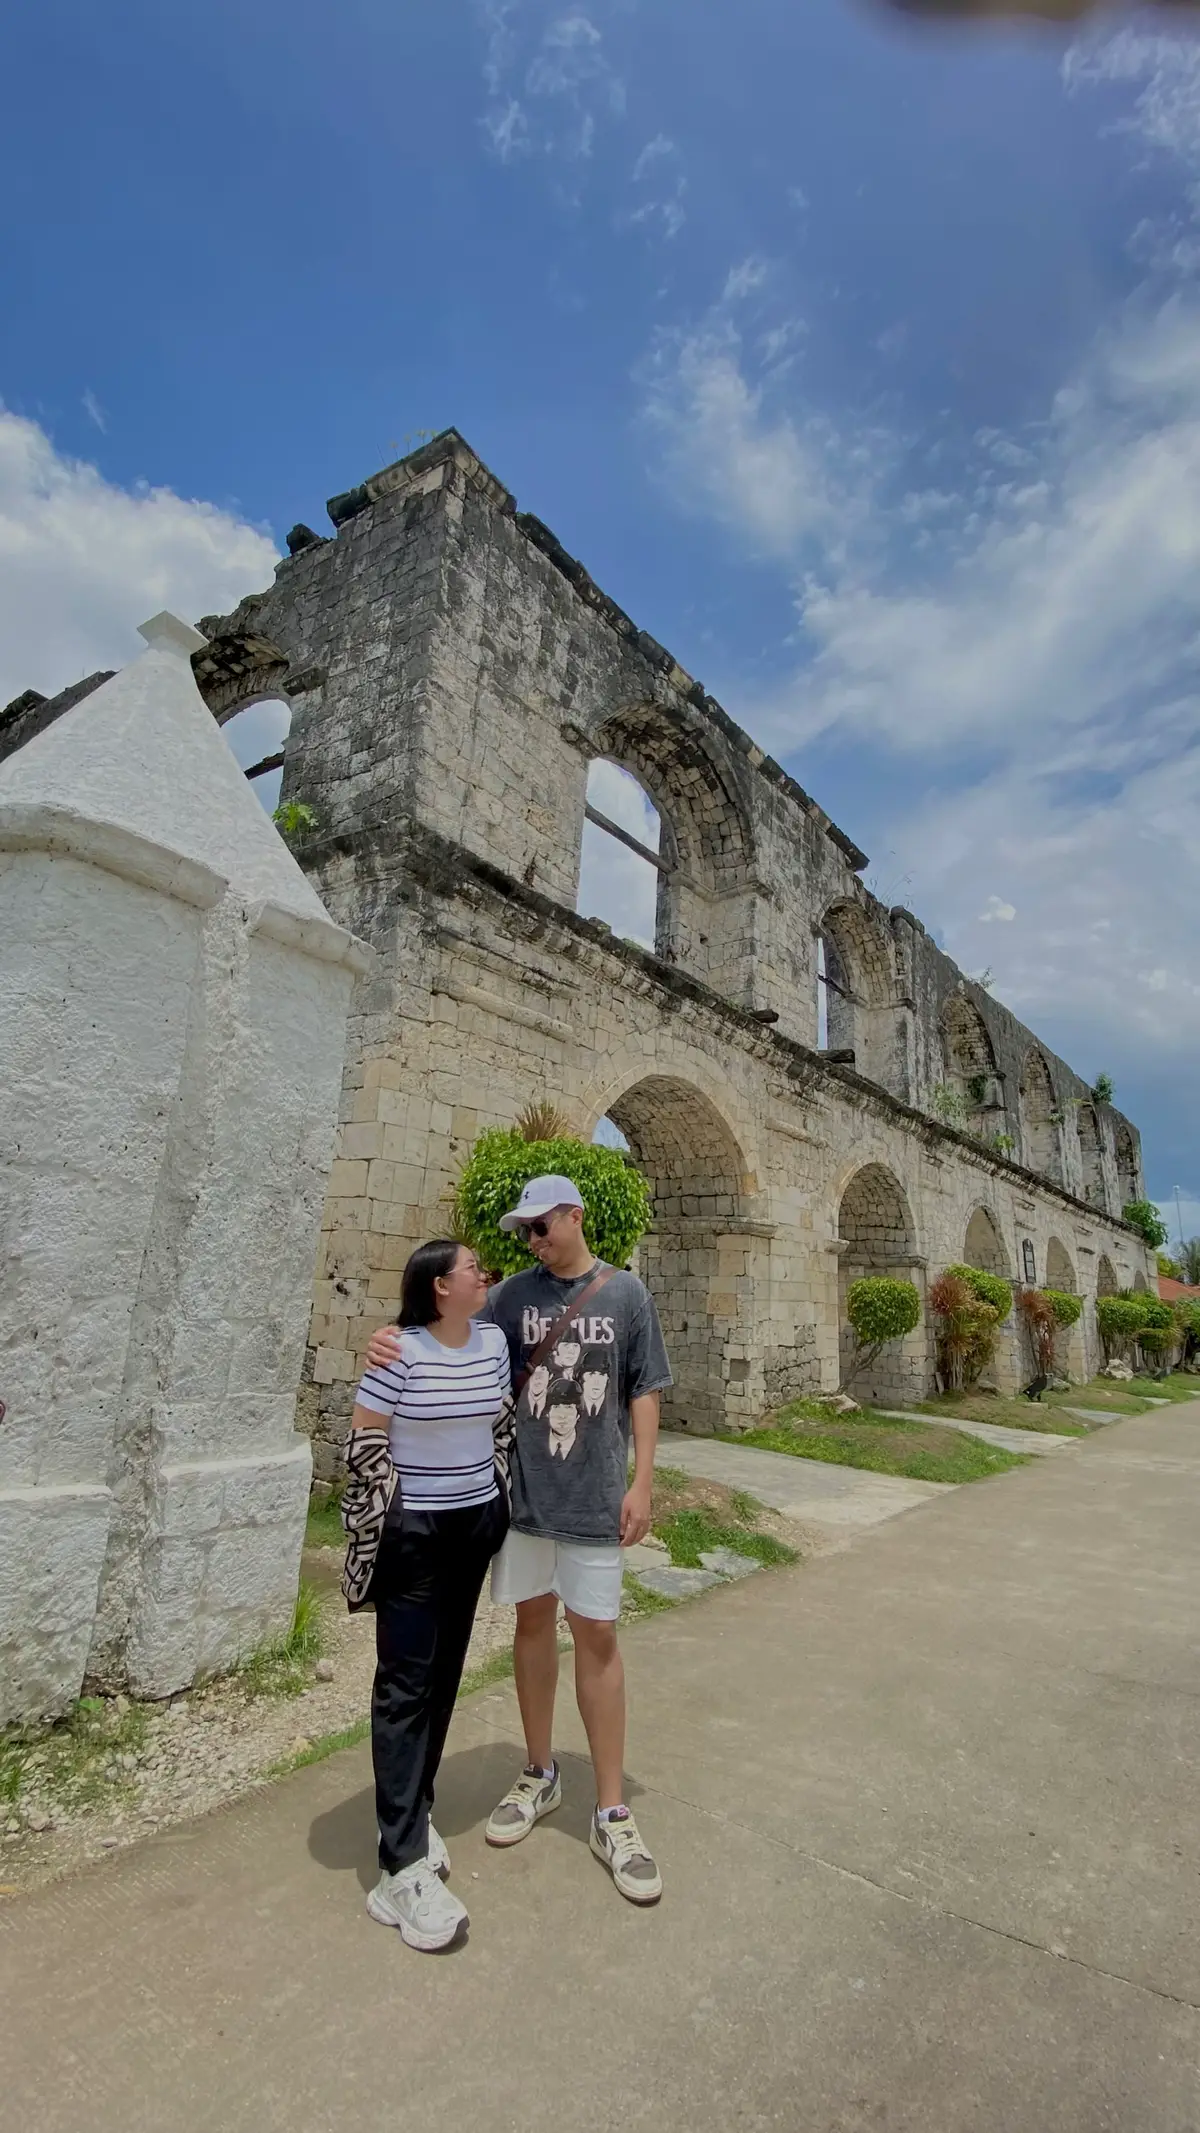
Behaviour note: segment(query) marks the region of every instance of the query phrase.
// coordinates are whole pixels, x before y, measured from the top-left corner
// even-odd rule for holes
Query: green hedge
[[[1097,1299],[1096,1308],[1097,1325],[1106,1346],[1126,1346],[1136,1340],[1138,1334],[1148,1323],[1146,1312],[1151,1300],[1148,1296],[1108,1296]]]
[[[990,1305],[997,1312],[997,1322],[1003,1322],[1012,1309],[1013,1292],[1010,1283],[1001,1277],[964,1264],[957,1264],[946,1268],[946,1274],[965,1283],[979,1300]]]
[[[1077,1323],[1082,1313],[1083,1306],[1082,1299],[1076,1295],[1051,1289],[1044,1289],[1043,1293],[1051,1304],[1057,1324],[1061,1327],[1069,1327]]]
[[[478,1136],[458,1185],[455,1210],[459,1223],[488,1272],[504,1276],[527,1268],[534,1262],[518,1236],[499,1229],[499,1218],[515,1206],[527,1181],[541,1174],[559,1174],[568,1177],[579,1189],[585,1208],[584,1225],[588,1242],[600,1258],[617,1267],[626,1267],[637,1243],[651,1223],[651,1198],[646,1179],[619,1150],[568,1138],[530,1142],[516,1129],[492,1128]]]

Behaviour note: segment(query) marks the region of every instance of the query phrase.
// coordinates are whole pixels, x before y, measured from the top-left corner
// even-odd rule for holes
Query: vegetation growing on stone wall
[[[318,817],[311,807],[302,802],[288,801],[277,807],[271,817],[284,839],[289,843],[315,830],[318,825]]]
[[[1127,1203],[1122,1210],[1123,1220],[1139,1231],[1149,1248],[1156,1249],[1167,1243],[1168,1231],[1155,1204],[1147,1200]]]
[[[470,1242],[489,1274],[507,1275],[530,1266],[532,1257],[518,1236],[500,1229],[499,1218],[514,1207],[527,1181],[542,1174],[566,1175],[577,1186],[585,1206],[584,1225],[589,1244],[601,1259],[623,1268],[651,1222],[651,1203],[648,1183],[622,1151],[566,1137],[529,1141],[519,1129],[495,1128],[482,1133],[474,1145],[458,1185],[454,1211],[465,1240]]]
[[[862,1370],[871,1367],[884,1347],[892,1342],[903,1338],[915,1328],[920,1318],[920,1298],[914,1283],[889,1277],[867,1276],[852,1282],[847,1292],[847,1315],[856,1337],[856,1350],[845,1379],[847,1387]]]
[[[1091,1092],[1093,1101],[1098,1105],[1111,1105],[1114,1099],[1114,1085],[1112,1079],[1107,1073],[1101,1072],[1097,1077]]]
[[[996,1330],[1001,1316],[995,1306],[979,1295],[965,1277],[966,1269],[950,1269],[930,1286],[929,1302],[937,1320],[936,1339],[938,1373],[943,1389],[956,1390],[975,1384],[994,1355]]]

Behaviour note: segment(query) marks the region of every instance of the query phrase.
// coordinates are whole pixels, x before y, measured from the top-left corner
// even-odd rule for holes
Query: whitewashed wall
[[[203,640],[172,617],[146,624],[147,653],[0,767],[0,1396],[9,1404],[0,1433],[0,1721],[62,1711],[87,1679],[161,1696],[231,1662],[287,1625],[294,1600],[310,1470],[309,1444],[292,1427],[312,1275],[338,1105],[349,994],[364,953],[328,916],[242,777],[194,686],[188,653]]]

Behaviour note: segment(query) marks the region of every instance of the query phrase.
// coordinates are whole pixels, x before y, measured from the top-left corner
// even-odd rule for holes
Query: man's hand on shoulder
[[[387,1324],[377,1329],[371,1336],[366,1353],[367,1364],[373,1368],[385,1368],[397,1361],[401,1353],[401,1330],[394,1324]]]
[[[639,1483],[636,1479],[623,1500],[620,1519],[620,1543],[622,1547],[632,1546],[644,1540],[650,1529],[651,1519],[651,1491],[649,1483]]]

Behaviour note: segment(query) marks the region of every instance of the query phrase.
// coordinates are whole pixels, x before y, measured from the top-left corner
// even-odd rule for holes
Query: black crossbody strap
[[[611,1279],[617,1269],[606,1266],[601,1268],[577,1298],[573,1300],[556,1320],[531,1353],[525,1366],[514,1383],[514,1396],[518,1396],[534,1369],[542,1363],[561,1335],[601,1288]]]

